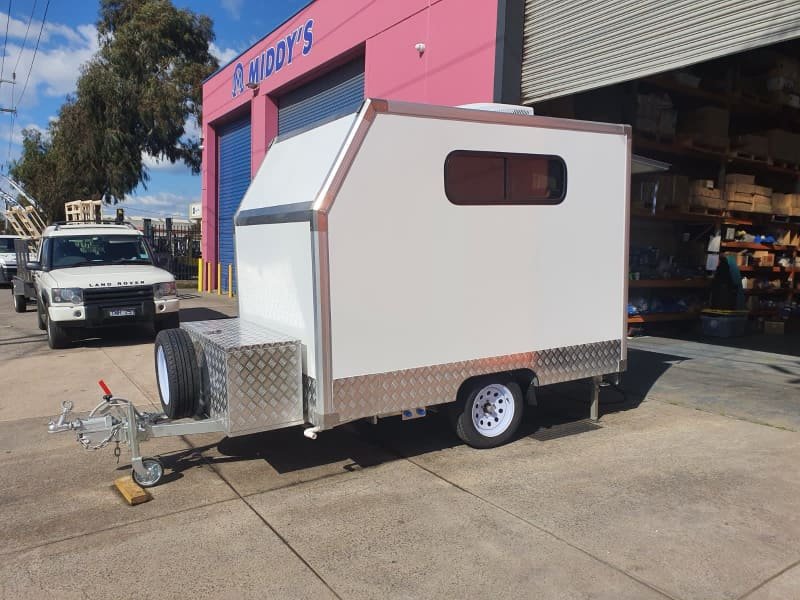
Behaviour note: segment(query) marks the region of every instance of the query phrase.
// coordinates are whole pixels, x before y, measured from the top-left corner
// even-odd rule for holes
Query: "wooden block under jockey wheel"
[[[146,490],[141,487],[134,481],[130,475],[126,475],[115,480],[113,484],[128,504],[132,506],[146,502],[152,499],[152,495]]]

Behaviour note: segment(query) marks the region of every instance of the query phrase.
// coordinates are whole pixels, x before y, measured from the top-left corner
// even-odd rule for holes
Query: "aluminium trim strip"
[[[626,125],[538,116],[520,115],[455,107],[422,104],[399,101],[373,100],[372,105],[377,112],[395,115],[415,116],[422,117],[494,124],[502,124],[550,129],[577,131],[622,135],[626,134]]]

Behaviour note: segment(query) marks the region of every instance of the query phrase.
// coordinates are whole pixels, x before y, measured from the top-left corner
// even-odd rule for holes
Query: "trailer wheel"
[[[25,296],[23,295],[12,294],[13,298],[13,303],[15,312],[20,313],[26,312],[27,308],[27,301]]]
[[[57,323],[52,321],[49,317],[49,315],[45,315],[46,327],[48,340],[48,344],[51,349],[62,349],[68,347],[71,341],[64,328]]]
[[[143,488],[155,487],[162,480],[164,473],[164,468],[161,462],[155,458],[144,458],[142,461],[144,467],[147,471],[147,476],[141,477],[133,468],[131,473],[134,481]]]
[[[181,329],[167,329],[158,333],[155,340],[155,364],[158,387],[162,408],[168,418],[177,419],[193,416],[197,413],[197,405],[200,392],[200,373],[193,344],[187,332]]]
[[[521,421],[524,404],[520,387],[516,382],[503,378],[480,378],[463,391],[461,400],[454,405],[455,429],[459,438],[473,448],[491,448],[505,444],[513,437]]]

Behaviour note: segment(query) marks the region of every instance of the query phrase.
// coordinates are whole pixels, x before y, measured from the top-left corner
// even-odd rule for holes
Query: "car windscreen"
[[[0,238],[0,253],[15,253],[14,238]]]
[[[142,236],[128,235],[76,235],[53,237],[50,246],[50,269],[107,264],[152,264],[152,258]]]

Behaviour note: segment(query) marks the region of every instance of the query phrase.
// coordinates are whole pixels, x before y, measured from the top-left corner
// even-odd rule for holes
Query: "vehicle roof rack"
[[[126,226],[131,229],[138,231],[135,225],[129,221],[119,221],[115,219],[93,219],[91,220],[58,221],[52,223],[52,224],[57,232],[61,227],[75,225],[113,225]]]

